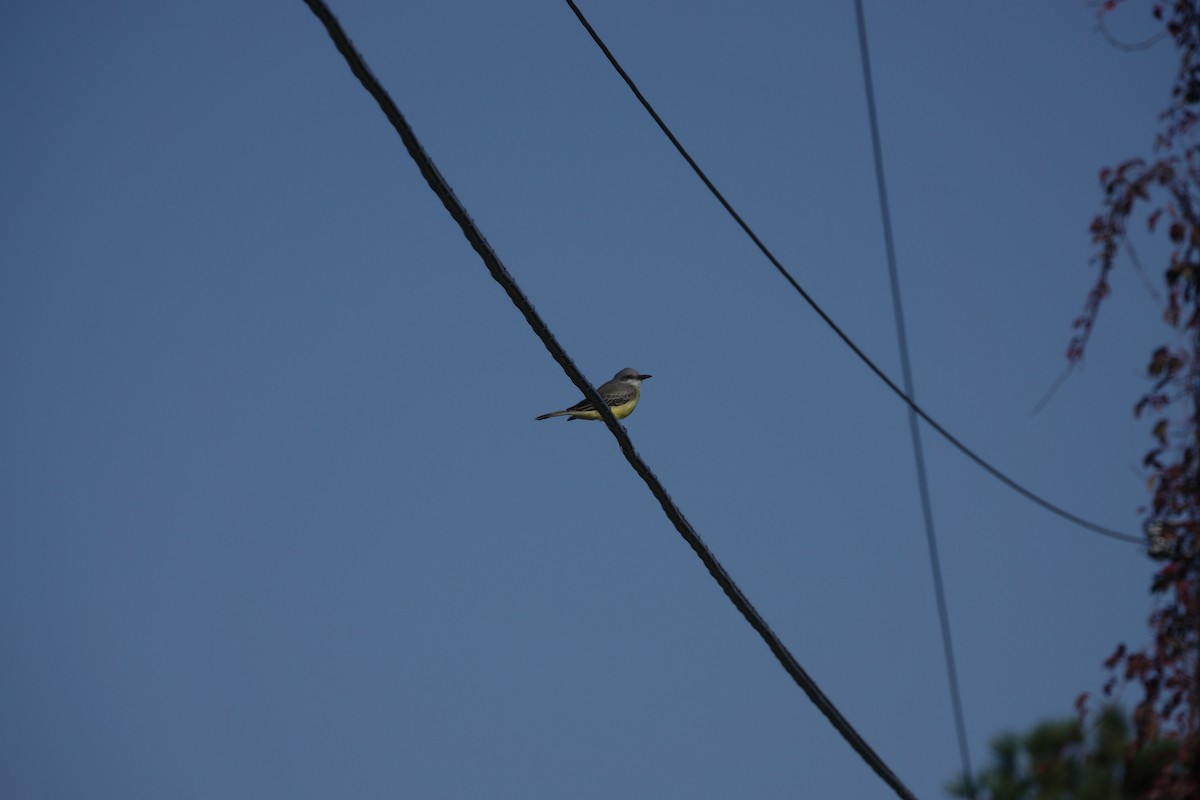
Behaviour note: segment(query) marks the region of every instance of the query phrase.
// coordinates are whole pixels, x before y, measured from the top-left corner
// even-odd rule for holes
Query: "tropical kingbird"
[[[613,379],[598,387],[597,391],[617,419],[623,419],[633,412],[640,398],[640,386],[642,381],[653,376],[646,374],[641,374],[631,368],[625,368],[618,372]],[[541,415],[535,418],[541,420],[561,416],[568,416],[568,421],[576,419],[597,420],[602,418],[589,399],[585,399],[570,408]]]

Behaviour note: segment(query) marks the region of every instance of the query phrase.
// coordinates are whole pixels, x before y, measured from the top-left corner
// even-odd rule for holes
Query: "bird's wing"
[[[609,406],[620,406],[634,399],[637,394],[637,388],[626,383],[613,381],[598,388],[598,392]]]
[[[608,406],[619,406],[632,400],[636,392],[634,388],[622,382],[610,381],[598,387],[597,391]],[[591,401],[585,398],[578,403],[564,410],[570,412],[581,412],[594,411],[595,409]]]

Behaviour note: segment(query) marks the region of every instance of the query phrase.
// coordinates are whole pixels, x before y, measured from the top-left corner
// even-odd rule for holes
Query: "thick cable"
[[[907,394],[844,332],[780,262],[726,199],[679,141],[641,92],[585,17],[573,0],[565,0],[580,22],[611,64],[658,126],[708,189],[779,273],[806,302],[821,319],[888,388],[946,440],[991,475],[1025,498],[1056,515],[1092,532],[1114,539],[1144,546],[1145,538],[1124,533],[1089,521],[1049,501],[1025,487],[991,464],[962,442],[934,419]]]
[[[960,758],[967,795],[972,800],[976,797],[951,628],[941,566],[919,420],[913,408],[909,406],[907,411],[920,499],[943,647],[945,665]],[[904,390],[908,397],[915,398],[915,393],[894,241],[886,182],[865,19],[862,0],[855,0],[856,21],[877,188]]]
[[[496,281],[500,284],[547,349],[571,380],[600,411],[605,423],[616,438],[625,457],[647,485],[676,529],[701,560],[732,603],[758,633],[787,672],[856,752],[901,798],[916,798],[850,724],[795,659],[742,592],[688,522],[655,476],[634,449],[626,431],[563,349],[471,219],[427,154],[398,108],[367,66],[323,0],[304,0],[322,23],[354,74],[379,105],[432,189],[455,220]]]

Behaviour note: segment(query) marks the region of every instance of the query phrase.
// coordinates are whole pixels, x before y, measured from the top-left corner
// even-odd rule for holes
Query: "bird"
[[[610,380],[597,388],[597,392],[609,407],[616,419],[622,419],[630,415],[639,402],[641,382],[652,377],[648,374],[643,374],[631,368],[625,368],[620,371]],[[601,415],[587,398],[569,408],[537,416],[535,420],[544,420],[552,417],[567,416],[569,421],[576,419],[601,420]]]

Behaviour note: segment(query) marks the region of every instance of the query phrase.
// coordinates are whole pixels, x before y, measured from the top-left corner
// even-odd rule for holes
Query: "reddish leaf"
[[[1104,667],[1107,669],[1112,669],[1126,653],[1126,647],[1124,643],[1121,643],[1109,658],[1104,661]]]
[[[1153,428],[1152,434],[1160,444],[1165,448],[1167,444],[1167,423],[1166,419],[1162,419]]]

